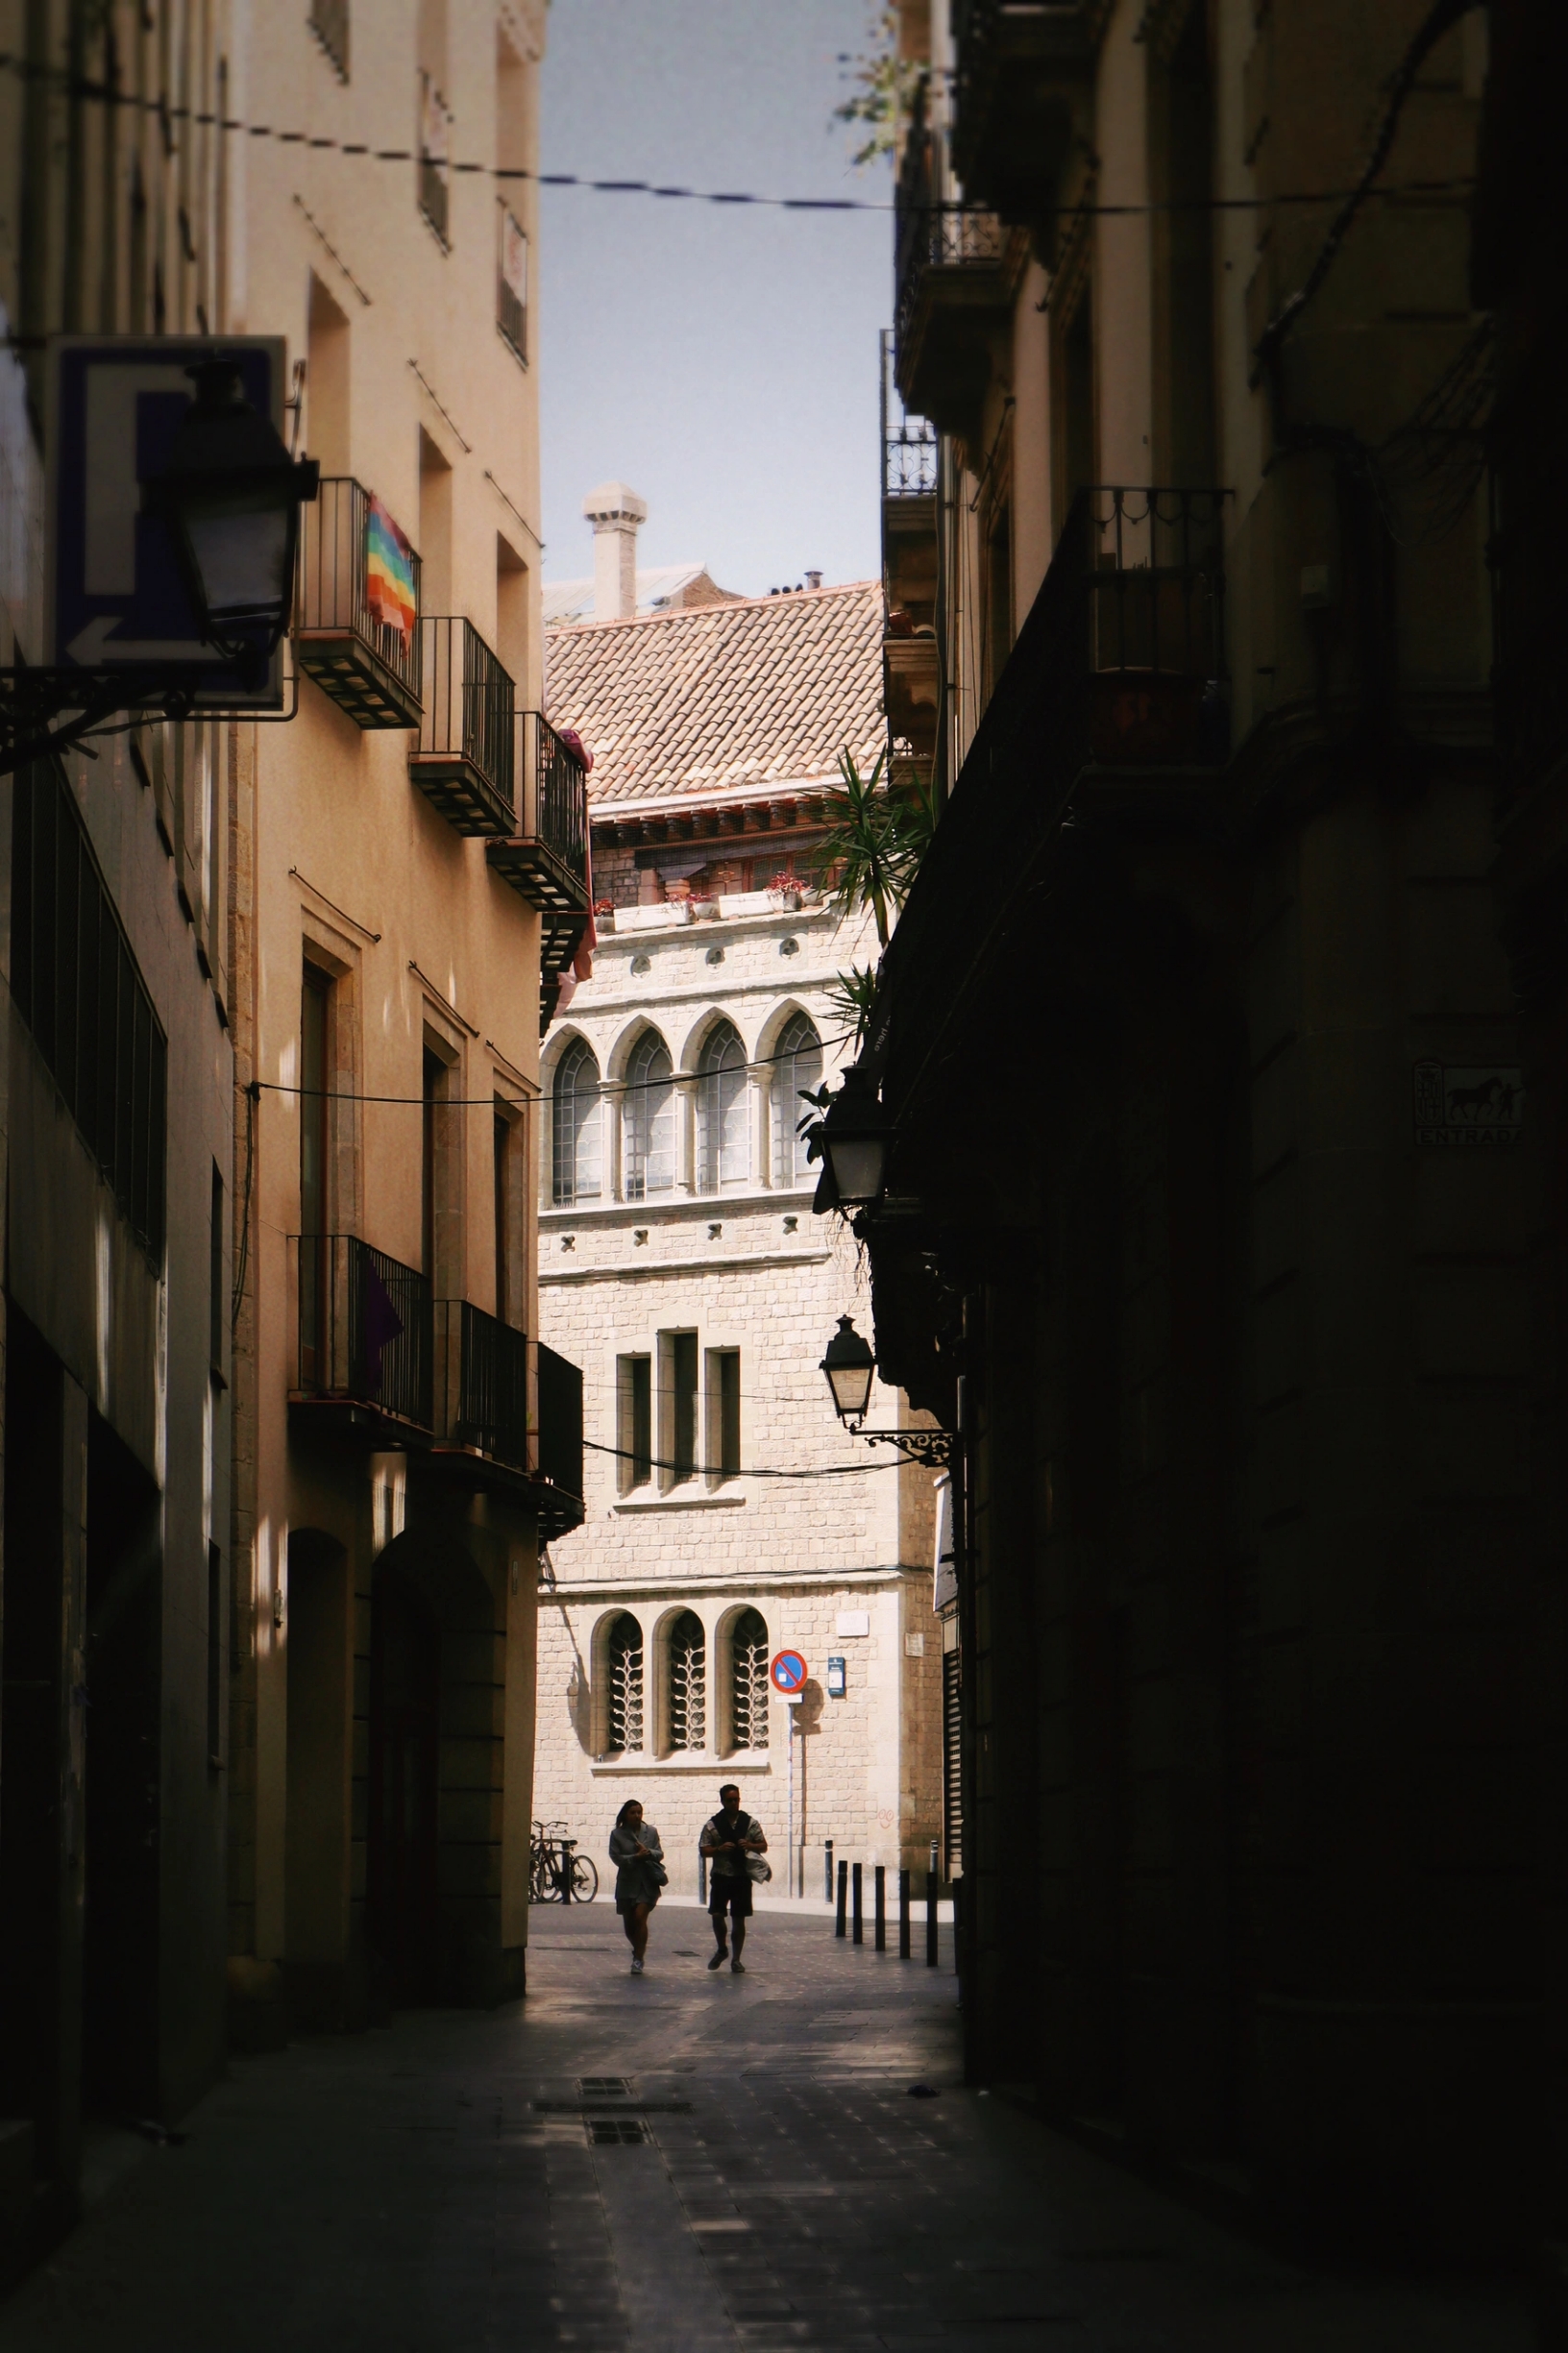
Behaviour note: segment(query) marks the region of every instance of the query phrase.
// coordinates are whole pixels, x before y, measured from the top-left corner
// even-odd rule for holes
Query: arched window
[[[675,1181],[676,1109],[671,1056],[663,1039],[650,1027],[638,1040],[627,1066],[623,1127],[625,1198],[634,1201],[673,1190]]]
[[[706,1669],[704,1632],[700,1620],[691,1610],[682,1611],[671,1625],[668,1640],[669,1747],[672,1752],[703,1749],[706,1735]]]
[[[644,1746],[644,1654],[642,1630],[631,1614],[624,1612],[611,1625],[605,1647],[606,1708],[606,1753],[640,1752]]]
[[[601,1189],[601,1105],[599,1066],[587,1043],[579,1039],[567,1049],[555,1070],[552,1091],[552,1200],[558,1207],[599,1198]]]
[[[731,1747],[735,1750],[766,1750],[769,1746],[769,1638],[765,1621],[757,1610],[748,1607],[741,1612],[732,1626],[729,1650]]]
[[[808,1114],[800,1092],[820,1089],[822,1077],[822,1052],[816,1027],[804,1014],[795,1014],[780,1034],[772,1064],[773,1142],[774,1183],[782,1187],[808,1180],[816,1173],[806,1159],[806,1140],[796,1132],[799,1123]]]
[[[698,1109],[699,1182],[701,1190],[709,1193],[747,1184],[751,1175],[747,1116],[747,1057],[740,1039],[730,1022],[717,1023],[703,1045],[699,1061]]]

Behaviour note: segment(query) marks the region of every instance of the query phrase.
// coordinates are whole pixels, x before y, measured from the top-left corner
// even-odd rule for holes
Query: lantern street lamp
[[[828,1104],[821,1131],[821,1149],[837,1206],[853,1209],[874,1203],[884,1189],[887,1157],[894,1129],[877,1097],[871,1079],[855,1065],[845,1070],[841,1088]]]
[[[258,680],[290,623],[300,506],[316,498],[320,468],[314,459],[292,460],[277,429],[244,396],[237,361],[218,355],[188,368],[196,394],[175,435],[164,471],[143,486],[143,506],[165,520],[184,573],[202,638],[251,680]]]
[[[869,1408],[875,1372],[874,1354],[848,1315],[840,1315],[838,1329],[828,1344],[821,1367],[826,1377],[838,1417],[845,1428],[871,1445],[890,1443],[910,1458],[934,1468],[951,1468],[958,1443],[953,1434],[946,1431],[888,1430],[866,1433],[861,1427]]]

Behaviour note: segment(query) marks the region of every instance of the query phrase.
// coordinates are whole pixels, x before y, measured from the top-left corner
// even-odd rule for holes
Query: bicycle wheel
[[[552,1859],[545,1852],[536,1851],[531,1858],[530,1871],[530,1902],[541,1903],[554,1900],[558,1893],[558,1885]]]
[[[572,1875],[572,1901],[581,1903],[592,1902],[597,1896],[599,1883],[597,1868],[591,1858],[579,1854],[574,1857]]]

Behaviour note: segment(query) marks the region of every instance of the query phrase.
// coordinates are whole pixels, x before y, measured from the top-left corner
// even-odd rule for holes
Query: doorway
[[[439,1976],[438,1837],[440,1630],[435,1613],[412,1584],[393,1568],[383,1568],[377,1580],[372,1609],[370,1802],[367,1869],[367,1932],[373,1993],[385,2001],[416,2003],[434,1999]]]

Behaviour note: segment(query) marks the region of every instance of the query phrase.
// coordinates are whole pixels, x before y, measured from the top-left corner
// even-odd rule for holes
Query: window
[[[350,43],[350,14],[349,0],[311,0],[309,19],[310,28],[342,82],[349,79]]]
[[[327,1287],[329,1253],[319,1238],[330,1232],[329,1174],[330,1105],[328,1083],[332,982],[325,972],[306,961],[303,969],[300,1084],[301,1377],[310,1386],[325,1381],[324,1352],[328,1326]]]
[[[729,1644],[731,1746],[736,1751],[767,1750],[769,1746],[769,1640],[766,1623],[755,1608],[746,1608],[734,1621]]]
[[[781,1187],[813,1180],[815,1173],[807,1163],[805,1139],[796,1132],[801,1119],[807,1115],[800,1092],[820,1089],[822,1077],[822,1055],[819,1036],[812,1021],[803,1014],[796,1014],[785,1026],[775,1049],[772,1092],[774,1109],[773,1182]]]
[[[685,1609],[673,1622],[668,1638],[669,1750],[674,1752],[703,1749],[706,1728],[705,1639],[701,1624],[694,1612]]]
[[[659,1033],[649,1028],[637,1042],[627,1066],[624,1113],[625,1197],[634,1201],[674,1189],[676,1110],[671,1056]]]
[[[741,1416],[740,1352],[734,1349],[716,1349],[707,1351],[707,1395],[708,1428],[707,1467],[710,1483],[715,1484],[739,1477],[741,1466]]]
[[[502,336],[521,361],[527,359],[527,311],[528,242],[527,233],[505,204],[499,206],[499,241],[497,305],[497,321]]]
[[[698,1465],[698,1335],[694,1332],[672,1332],[659,1335],[661,1402],[660,1426],[661,1484],[669,1488],[694,1478]]]
[[[420,120],[419,136],[419,206],[442,245],[450,245],[448,178],[451,114],[438,85],[430,72],[422,69],[419,79]]]
[[[652,1474],[652,1404],[651,1359],[645,1354],[620,1357],[617,1363],[617,1437],[619,1483],[623,1493],[649,1483]]]
[[[747,1120],[747,1099],[746,1053],[734,1027],[726,1021],[717,1024],[704,1043],[699,1062],[698,1111],[700,1190],[710,1193],[746,1184],[751,1175]]]
[[[224,1278],[225,1252],[224,1216],[225,1187],[221,1173],[214,1163],[211,1170],[210,1187],[209,1276],[209,1369],[220,1384],[223,1379],[224,1350],[228,1305]]]
[[[16,771],[12,784],[11,995],[83,1139],[138,1241],[154,1260],[162,1260],[165,1219],[166,1042],[73,800],[51,764],[36,763]]]
[[[222,1552],[217,1542],[209,1542],[208,1550],[207,1677],[207,1743],[209,1768],[218,1769],[222,1763],[221,1729],[222,1666],[224,1622]]]
[[[600,1198],[601,1187],[601,1104],[599,1066],[591,1049],[580,1039],[568,1048],[557,1066],[552,1091],[552,1199],[558,1207]]]
[[[498,1109],[493,1115],[493,1147],[496,1296],[495,1312],[498,1322],[508,1322],[510,1261],[509,1231],[511,1205],[511,1124],[505,1114]]]
[[[625,1611],[611,1625],[605,1646],[605,1685],[606,1699],[605,1753],[640,1752],[644,1745],[644,1656],[642,1632],[637,1621]]]

